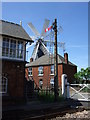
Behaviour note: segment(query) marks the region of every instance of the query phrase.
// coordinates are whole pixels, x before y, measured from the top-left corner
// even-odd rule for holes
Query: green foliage
[[[86,88],[85,89],[84,87],[83,92],[87,92],[90,93],[90,89]]]
[[[86,81],[86,84],[89,79],[90,81],[90,67],[89,67],[85,69],[84,68],[80,68],[82,69],[73,76],[78,80],[79,83],[83,83],[81,82]]]
[[[55,98],[53,90],[52,92],[40,91],[38,95],[40,101],[45,102],[51,102],[49,103],[54,102]],[[63,96],[62,98],[61,94],[59,94],[58,101],[62,101],[63,100]]]
[[[47,93],[43,92],[40,92],[39,95],[39,100],[45,102],[53,102],[54,100],[54,95],[52,94]]]

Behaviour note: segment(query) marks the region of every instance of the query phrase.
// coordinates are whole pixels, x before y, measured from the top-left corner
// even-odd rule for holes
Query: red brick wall
[[[28,80],[29,79],[28,74],[28,68],[25,68],[25,78]]]
[[[58,66],[58,86],[61,86],[61,76],[63,73],[63,66],[64,65],[60,64]]]
[[[43,88],[46,88],[47,85],[49,88],[50,84],[50,79],[55,77],[52,75],[50,75],[51,71],[51,67],[49,66],[43,66],[43,72],[44,72],[43,76],[39,76],[38,73],[38,67],[34,67],[32,68],[33,78],[34,82],[39,86],[39,80],[42,79],[43,81]],[[64,64],[59,64],[58,67],[58,85],[61,86],[61,78],[62,74],[67,74],[68,78],[68,79],[70,82],[74,79],[74,75],[77,71],[77,67],[76,66],[72,66],[67,64],[62,65]],[[28,70],[26,67],[26,76],[28,79]]]
[[[54,77],[50,75],[51,71],[51,67],[49,66],[44,66],[43,69],[43,73],[44,71],[43,76],[39,76],[38,73],[38,67],[33,67],[32,69],[33,79],[36,85],[39,86],[39,80],[42,79],[43,81],[43,88],[46,88],[47,85],[49,88],[50,84],[50,79]],[[25,71],[26,73],[26,77],[28,80],[28,69],[27,67]]]
[[[38,67],[33,67],[32,71],[33,77],[33,79],[36,85],[39,86],[39,82],[38,73]]]
[[[73,66],[66,64],[63,65],[63,71],[64,69],[63,73],[66,74],[67,74],[68,80],[68,82],[72,83],[74,79],[74,75],[77,71],[77,67],[75,66]]]
[[[12,97],[23,97],[24,95],[24,79],[25,81],[24,77],[25,79],[24,74],[25,76],[24,72],[25,74],[24,69],[24,63],[22,62],[18,62],[5,60],[5,62],[3,59],[2,66],[2,73],[7,74],[8,82],[8,95]]]

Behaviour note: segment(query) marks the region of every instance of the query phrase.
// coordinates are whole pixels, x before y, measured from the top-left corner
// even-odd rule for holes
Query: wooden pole
[[[55,19],[54,26],[53,30],[54,29],[55,42],[54,49],[54,87],[55,101],[59,100],[58,99],[58,64],[57,51],[57,19]]]

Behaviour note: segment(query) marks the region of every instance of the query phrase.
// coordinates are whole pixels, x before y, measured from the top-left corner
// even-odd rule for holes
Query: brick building
[[[0,94],[2,94],[3,102],[3,104],[6,104],[10,102],[10,105],[13,102],[20,100],[25,97],[25,62],[26,50],[26,46],[27,42],[32,42],[31,38],[29,36],[23,28],[22,25],[17,24],[1,20],[0,21],[0,53]]]
[[[46,54],[39,58],[34,61],[33,62],[33,58],[30,59],[30,63],[27,63],[26,66],[26,76],[27,80],[31,80],[33,79],[35,84],[35,88],[37,86],[43,88],[50,87],[54,85],[54,57],[55,56]],[[64,59],[62,56],[58,55],[58,85],[61,86],[61,75],[63,74],[67,74],[68,78],[68,81],[71,82],[74,80],[74,75],[77,71],[77,66],[72,63],[69,61],[68,60],[68,55],[66,52],[64,55]]]

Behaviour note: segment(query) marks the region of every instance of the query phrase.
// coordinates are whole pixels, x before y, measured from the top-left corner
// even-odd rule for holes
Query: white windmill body
[[[33,58],[33,60],[35,60],[42,56],[46,54],[49,54],[49,52],[47,48],[44,44],[42,40],[43,39],[39,39],[36,43],[36,44],[33,51],[31,58]]]

